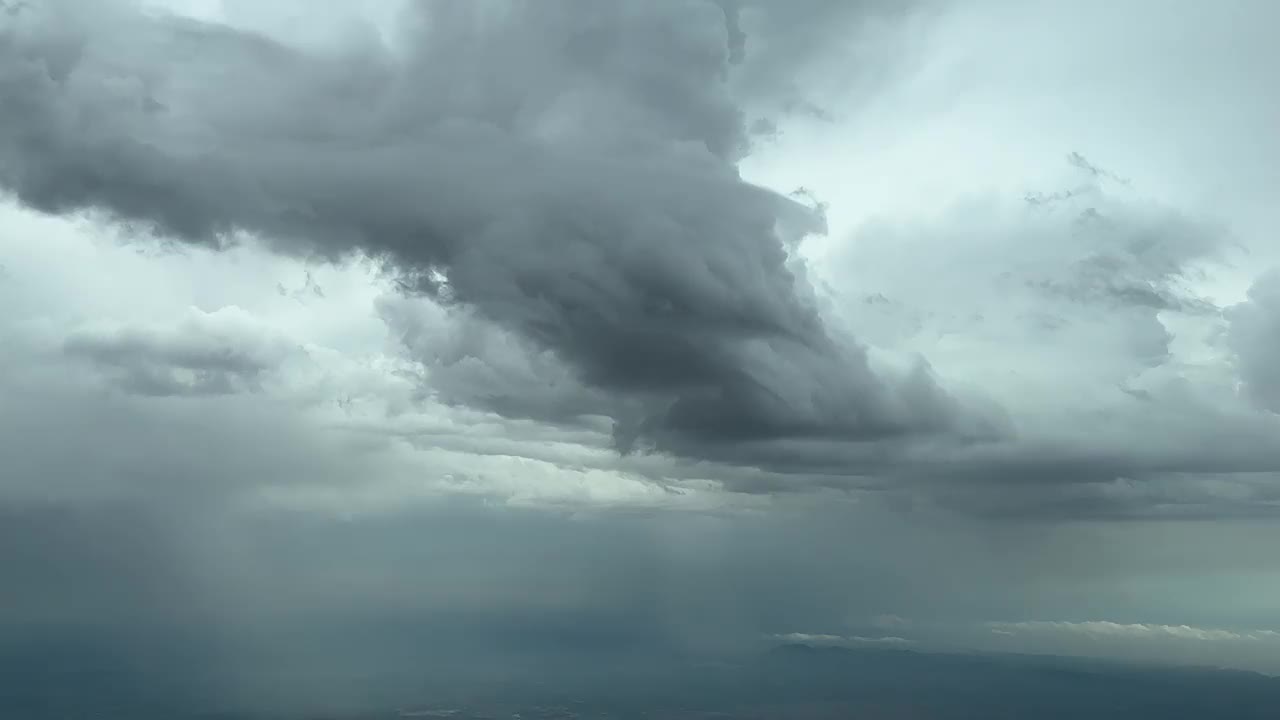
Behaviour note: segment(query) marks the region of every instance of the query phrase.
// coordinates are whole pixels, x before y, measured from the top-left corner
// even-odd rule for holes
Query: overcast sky
[[[1274,41],[1280,6],[1266,0],[1083,2],[459,2],[259,0],[6,0],[0,36],[0,550],[5,627],[197,627],[209,638],[393,617],[440,630],[443,644],[657,643],[697,652],[743,647],[775,639],[1103,655],[1280,670],[1280,246],[1276,234],[1280,180],[1280,48]]]

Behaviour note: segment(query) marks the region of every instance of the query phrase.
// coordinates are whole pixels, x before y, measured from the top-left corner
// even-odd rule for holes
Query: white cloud
[[[793,633],[787,633],[770,636],[773,640],[788,643],[822,646],[842,646],[846,647],[864,645],[901,645],[914,644],[913,640],[896,636],[880,636],[874,637],[825,634]]]
[[[1024,621],[1020,622],[992,622],[987,625],[994,634],[1013,635],[1024,633],[1037,634],[1072,634],[1107,638],[1141,640],[1166,639],[1212,642],[1233,641],[1271,641],[1280,640],[1280,635],[1271,630],[1253,630],[1239,631],[1181,625],[1131,623],[1125,624],[1108,621]]]

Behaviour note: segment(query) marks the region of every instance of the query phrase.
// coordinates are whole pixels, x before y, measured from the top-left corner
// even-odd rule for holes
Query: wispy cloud
[[[1019,622],[992,622],[987,625],[992,633],[1004,635],[1035,634],[1068,634],[1121,639],[1170,639],[1211,642],[1232,641],[1280,641],[1280,633],[1270,630],[1232,630],[1181,625],[1134,623],[1119,623],[1108,621],[1023,621]]]
[[[883,636],[875,637],[828,634],[793,633],[771,635],[770,638],[776,641],[790,643],[820,646],[892,645],[899,645],[914,644],[913,640],[896,636]]]

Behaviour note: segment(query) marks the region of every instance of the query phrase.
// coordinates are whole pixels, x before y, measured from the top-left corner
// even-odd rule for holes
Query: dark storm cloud
[[[702,445],[787,438],[870,439],[926,432],[992,432],[939,389],[924,368],[901,381],[876,375],[860,347],[831,339],[818,316],[805,281],[788,262],[788,244],[822,227],[813,210],[740,180],[733,162],[746,147],[742,116],[729,94],[725,12],[710,2],[604,3],[589,2],[433,3],[414,6],[404,54],[364,46],[321,58],[230,28],[142,16],[120,2],[89,6],[64,0],[23,16],[0,37],[0,183],[30,207],[61,214],[91,209],[192,242],[220,246],[241,230],[264,235],[282,251],[336,257],[359,251],[385,259],[408,287],[463,306],[571,367],[575,379],[610,396],[621,448],[639,442],[698,456]],[[790,16],[771,8],[763,17],[787,24]]]
[[[446,404],[486,407],[509,417],[531,419],[562,425],[581,424],[595,418],[607,418],[621,408],[618,400],[605,391],[587,386],[550,351],[532,347],[530,343],[489,321],[467,314],[458,321],[441,323],[435,306],[412,298],[396,297],[380,304],[380,315],[412,357],[420,361],[430,376],[418,378],[420,386]]]
[[[221,247],[242,230],[262,235],[280,252],[336,259],[362,252],[383,260],[404,289],[446,306],[446,321],[422,319],[410,305],[386,304],[382,316],[425,369],[420,380],[435,399],[559,425],[612,426],[615,445],[758,469],[724,479],[734,489],[768,493],[793,485],[900,489],[982,514],[1081,516],[1143,515],[1152,508],[1195,506],[1237,514],[1241,495],[1162,495],[1163,477],[1185,473],[1266,473],[1280,466],[1264,439],[1274,425],[1220,410],[1171,384],[1138,386],[1135,376],[1167,367],[1173,338],[1158,313],[1214,316],[1217,308],[1183,288],[1191,264],[1213,257],[1225,241],[1218,227],[1136,198],[1128,181],[1079,154],[1067,156],[1078,184],[1028,198],[1016,219],[958,215],[943,228],[858,239],[854,261],[866,269],[848,284],[917,311],[920,323],[981,337],[1031,337],[1018,352],[1040,352],[1042,371],[1073,355],[1062,371],[1116,387],[1123,400],[1092,416],[1062,413],[1033,424],[986,401],[944,392],[923,359],[898,370],[875,368],[861,344],[826,327],[802,265],[791,258],[794,242],[823,228],[822,207],[746,184],[734,165],[748,146],[737,91],[757,72],[783,72],[789,47],[820,39],[866,7],[817,3],[795,8],[711,3],[431,3],[407,16],[400,51],[363,43],[315,54],[232,28],[140,15],[121,3],[83,5],[63,0],[11,26],[2,37],[0,181],[24,203],[50,213],[95,212],[194,243]],[[135,393],[208,394],[255,388],[281,356],[241,343],[132,331],[74,337],[65,347]],[[883,307],[852,324],[876,343]],[[724,470],[683,467],[672,474],[721,478]]]

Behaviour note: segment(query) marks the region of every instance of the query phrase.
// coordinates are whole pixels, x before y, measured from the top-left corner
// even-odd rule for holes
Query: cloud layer
[[[164,636],[173,626],[233,691],[258,664],[283,666],[370,638],[350,662],[392,665],[407,643],[492,655],[612,648],[718,653],[782,641],[1208,660],[1278,672],[1271,634],[1280,569],[1274,552],[1280,497],[1280,280],[1273,270],[1277,147],[1267,119],[1280,101],[1255,68],[1279,64],[1272,39],[1218,12],[1174,13],[1164,4],[741,2],[409,2],[374,0],[321,10],[302,0],[209,3],[46,0],[0,16],[0,575],[17,598],[0,631],[104,634],[120,659],[157,657],[118,638]],[[1233,4],[1251,28],[1271,27],[1271,8]]]
[[[114,2],[83,15],[74,4],[55,3],[6,36],[4,185],[31,207],[56,214],[95,209],[170,237],[218,247],[244,231],[263,237],[283,251],[337,258],[360,252],[386,260],[407,287],[467,309],[568,365],[579,382],[605,391],[622,450],[640,440],[693,458],[714,452],[700,447],[795,438],[857,440],[955,429],[965,415],[922,369],[898,381],[873,373],[860,346],[835,342],[824,327],[803,277],[788,263],[788,247],[821,225],[811,209],[741,180],[732,163],[746,146],[742,116],[724,84],[729,62],[723,15],[710,3],[680,2],[602,7],[591,2],[415,5],[404,54],[370,48],[318,56],[251,34],[174,18],[151,19]],[[526,406],[535,417],[556,411]]]

